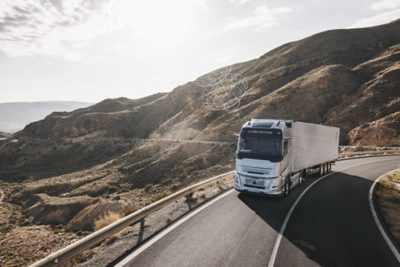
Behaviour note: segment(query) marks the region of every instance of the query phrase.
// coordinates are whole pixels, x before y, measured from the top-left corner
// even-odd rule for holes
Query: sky
[[[400,18],[400,0],[338,0],[334,1],[320,0],[140,0],[0,0],[0,102],[66,100],[97,102],[107,98],[122,97],[137,98],[160,92],[167,92],[216,68],[256,58],[278,46],[329,29],[366,27],[386,23]]]

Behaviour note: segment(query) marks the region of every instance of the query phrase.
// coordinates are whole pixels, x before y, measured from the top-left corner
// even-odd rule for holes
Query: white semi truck
[[[339,128],[315,124],[283,120],[253,119],[244,124],[241,129],[239,136],[237,150],[234,187],[238,191],[243,192],[273,195],[286,196],[294,186],[301,184],[307,175],[317,172],[323,175],[331,171],[331,166],[338,157],[339,135]]]

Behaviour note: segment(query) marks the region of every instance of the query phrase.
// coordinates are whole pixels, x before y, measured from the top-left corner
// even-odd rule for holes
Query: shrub
[[[104,214],[94,221],[94,227],[95,231],[96,231],[108,225],[121,218],[121,214],[117,212],[109,211],[108,212]]]

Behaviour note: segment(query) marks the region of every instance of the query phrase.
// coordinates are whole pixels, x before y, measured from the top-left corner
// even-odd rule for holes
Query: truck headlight
[[[280,176],[278,177],[272,178],[271,181],[271,188],[273,189],[280,188],[281,186],[281,178]]]
[[[240,175],[236,173],[235,174],[235,183],[240,184]]]

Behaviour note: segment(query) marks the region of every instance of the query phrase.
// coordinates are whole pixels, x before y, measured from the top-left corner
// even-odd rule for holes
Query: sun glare
[[[129,10],[129,12],[125,12],[125,21],[131,26],[133,35],[140,38],[144,43],[160,45],[161,42],[166,45],[177,44],[190,37],[190,28],[192,24],[192,9],[189,1],[177,0],[166,1],[160,0],[149,0],[151,1],[130,2],[129,5],[125,10]]]

